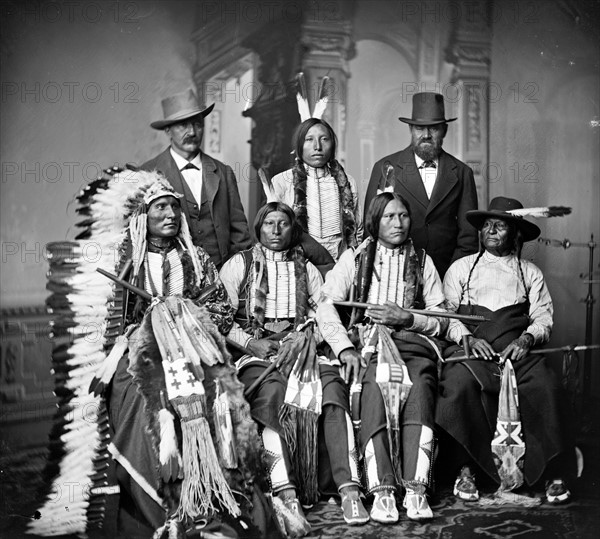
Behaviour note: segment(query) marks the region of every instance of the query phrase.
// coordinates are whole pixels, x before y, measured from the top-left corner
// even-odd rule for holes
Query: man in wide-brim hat
[[[152,128],[163,131],[170,137],[170,146],[160,154],[142,165],[142,170],[158,170],[165,175],[175,190],[184,194],[181,205],[188,221],[193,242],[206,250],[218,268],[236,252],[249,248],[251,244],[248,225],[238,190],[236,178],[231,167],[207,155],[201,151],[204,128],[204,118],[212,112],[214,104],[207,107],[200,104],[194,92],[190,90],[162,99],[163,119],[155,121],[150,124]]]
[[[400,117],[399,120],[409,125],[411,144],[406,149],[385,157],[378,161],[373,168],[365,199],[365,209],[380,190],[392,190],[406,198],[412,208],[412,226],[411,235],[416,248],[424,248],[432,258],[439,273],[443,277],[451,262],[477,250],[477,232],[465,218],[466,211],[477,209],[477,196],[473,172],[468,166],[442,149],[443,140],[447,132],[448,123],[457,120],[445,116],[443,95],[431,92],[421,92],[413,95],[412,117]]]
[[[490,320],[467,327],[457,319],[450,322],[446,338],[460,345],[465,337],[473,359],[445,364],[441,372],[435,422],[448,436],[441,438],[440,455],[450,459],[458,474],[454,486],[454,495],[469,502],[480,497],[474,478],[477,472],[498,485],[508,469],[519,481],[533,487],[545,480],[545,492],[548,503],[560,503],[569,500],[570,493],[563,480],[568,466],[574,463],[574,439],[569,431],[569,402],[563,394],[562,387],[542,355],[529,354],[530,348],[548,343],[553,324],[553,304],[541,270],[531,262],[520,258],[523,242],[535,240],[541,234],[538,226],[523,217],[531,212],[515,199],[498,196],[491,201],[487,211],[469,211],[465,217],[479,230],[481,247],[479,253],[464,257],[451,265],[444,279],[444,292],[447,310],[486,316]],[[509,359],[515,372],[518,391],[517,407],[523,432],[507,432],[504,440],[497,430],[501,366]],[[521,445],[524,449],[524,457],[512,467],[500,463],[492,451],[492,439],[495,445]],[[453,347],[461,356],[469,352]]]

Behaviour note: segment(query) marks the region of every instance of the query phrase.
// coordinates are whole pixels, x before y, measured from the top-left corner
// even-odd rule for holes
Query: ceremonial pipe
[[[466,315],[455,313],[451,313],[443,311],[438,311],[415,309],[405,308],[404,310],[410,313],[436,317],[457,319],[459,320],[471,322],[484,322],[490,319],[480,315]],[[380,305],[350,301],[333,301],[334,305],[339,306],[363,309],[367,309],[371,307],[376,307]]]
[[[96,271],[101,274],[127,289],[135,293],[135,294],[148,301],[152,301],[153,296],[144,290],[112,274],[101,268],[97,268]]]
[[[150,301],[153,299],[153,296],[144,290],[126,281],[120,279],[116,276],[108,272],[101,268],[97,268],[97,272],[107,277],[116,283],[124,287],[138,295],[143,299]],[[218,284],[212,284],[202,290],[197,299],[201,301],[205,299],[217,288]],[[224,337],[227,344],[245,354],[252,354],[248,349],[237,343],[228,337]]]
[[[527,354],[538,355],[542,355],[559,352],[578,351],[584,351],[596,349],[600,349],[600,344],[595,344],[593,345],[574,345],[576,346],[569,345],[560,347],[544,349],[530,350]],[[481,360],[482,358],[470,355],[464,355],[462,356],[455,356],[444,359],[444,363],[460,362],[468,360]],[[501,354],[494,354],[494,357],[499,357]]]

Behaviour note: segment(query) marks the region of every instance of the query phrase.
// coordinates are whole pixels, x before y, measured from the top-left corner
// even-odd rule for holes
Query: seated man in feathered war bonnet
[[[120,490],[119,514],[106,516],[117,520],[120,537],[153,536],[157,538],[182,538],[195,529],[196,523],[209,521],[220,525],[220,533],[233,537],[260,533],[251,520],[258,507],[266,507],[260,490],[263,471],[261,443],[254,423],[250,419],[248,406],[221,333],[230,331],[234,311],[213,263],[204,249],[194,246],[179,201],[181,197],[158,172],[125,171],[88,189],[91,194],[85,213],[91,216],[89,239],[99,245],[104,255],[100,261],[82,260],[71,281],[82,280],[81,294],[97,299],[99,313],[109,305],[106,330],[121,336],[87,344],[90,362],[99,355],[99,366],[88,390],[105,396],[111,435],[108,440],[104,429],[100,447],[85,452],[83,445],[68,448],[65,462],[77,453],[80,459],[107,461],[106,446],[116,463],[116,476]],[[116,289],[113,282],[96,272],[96,268],[117,274],[135,291]],[[74,379],[69,386],[89,401],[84,379]],[[69,349],[75,365],[81,364],[82,344],[77,342]],[[64,469],[54,483],[59,485],[69,471]],[[81,434],[81,445],[91,443]],[[90,492],[82,503],[89,504]]]

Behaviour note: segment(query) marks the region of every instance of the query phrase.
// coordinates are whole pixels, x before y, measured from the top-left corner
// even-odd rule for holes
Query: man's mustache
[[[185,138],[184,136],[183,143],[193,142],[196,142],[197,140],[198,139],[194,136],[186,136]]]

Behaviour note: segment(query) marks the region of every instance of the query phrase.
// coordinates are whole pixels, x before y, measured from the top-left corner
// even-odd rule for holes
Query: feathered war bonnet
[[[45,517],[30,523],[28,533],[44,536],[57,535],[84,535],[102,527],[108,493],[104,490],[106,483],[104,474],[110,440],[108,414],[102,397],[97,392],[90,392],[90,384],[106,363],[109,350],[113,349],[122,329],[121,325],[110,321],[120,317],[120,302],[113,302],[118,293],[116,285],[98,272],[99,268],[111,274],[120,270],[127,249],[130,223],[142,204],[153,202],[152,186],[166,185],[170,195],[175,196],[160,173],[113,169],[104,170],[102,175],[85,186],[76,197],[78,202],[77,213],[82,219],[76,225],[79,230],[74,241],[51,242],[47,245],[49,266],[47,287],[52,293],[46,301],[50,315],[53,339],[52,366],[55,372],[55,393],[60,400],[50,436],[50,453],[45,473],[49,476],[47,496],[40,510]],[[85,485],[90,488],[74,489],[69,513],[56,511],[56,500],[65,484]],[[75,413],[82,409],[94,410],[94,414]],[[136,219],[138,231],[143,225]],[[181,230],[186,229],[186,223],[182,222]],[[99,327],[103,338],[98,338]]]
[[[131,253],[133,264],[133,277],[138,276],[147,248],[147,212],[152,203],[162,197],[169,196],[180,200],[184,196],[175,191],[162,174],[157,171],[150,172],[125,170],[114,177],[113,182],[125,181],[139,186],[129,196],[125,204],[125,220],[131,246]],[[188,224],[184,213],[181,213],[181,222],[176,238],[180,243],[190,254],[197,275],[202,275],[201,266],[192,242]]]

